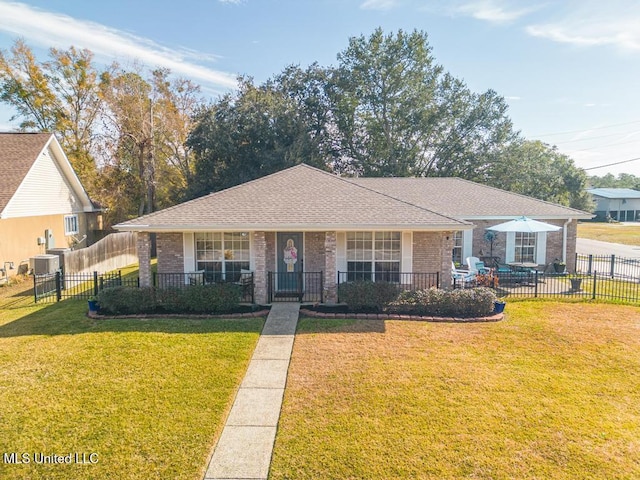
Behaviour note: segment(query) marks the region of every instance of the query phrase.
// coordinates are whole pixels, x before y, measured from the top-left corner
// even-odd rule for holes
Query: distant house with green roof
[[[619,221],[640,221],[640,191],[628,188],[593,188],[586,190],[591,194],[596,205],[595,209],[596,219],[603,221],[609,218]]]

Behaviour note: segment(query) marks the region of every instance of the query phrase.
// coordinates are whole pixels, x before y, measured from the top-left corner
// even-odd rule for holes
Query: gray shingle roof
[[[306,165],[299,165],[274,174],[116,225],[116,229],[140,231],[236,230],[318,230],[331,229],[352,230],[365,229],[458,230],[471,227],[466,219],[489,218],[512,218],[524,215],[537,218],[592,218],[589,213],[456,178],[343,178]]]
[[[592,218],[591,214],[575,209],[510,192],[458,178],[444,177],[412,178],[359,178],[351,179],[354,183],[374,189],[419,206],[426,207],[445,215],[464,219],[526,216],[540,218]]]
[[[2,178],[2,186],[0,189],[0,212],[2,212],[15,193],[37,158],[39,154],[44,148],[51,137],[51,133],[0,133],[0,178]]]
[[[116,228],[124,230],[171,230],[175,231],[205,229],[301,230],[345,229],[397,229],[434,230],[471,228],[466,222],[437,213],[425,207],[402,200],[306,165],[299,165],[271,175],[119,224]]]

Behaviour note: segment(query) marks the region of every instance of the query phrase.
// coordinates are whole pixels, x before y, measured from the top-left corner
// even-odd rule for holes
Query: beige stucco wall
[[[27,217],[0,219],[0,269],[5,262],[14,262],[15,270],[8,270],[10,275],[27,272],[29,257],[45,253],[45,245],[38,245],[38,237],[45,237],[45,229],[52,231],[56,248],[63,248],[70,247],[73,242],[73,237],[64,235],[64,214],[36,216]],[[80,239],[84,235],[89,233],[87,229],[88,225],[87,214],[78,213],[78,221],[79,233],[74,236]],[[85,239],[80,247],[86,247],[88,243]]]

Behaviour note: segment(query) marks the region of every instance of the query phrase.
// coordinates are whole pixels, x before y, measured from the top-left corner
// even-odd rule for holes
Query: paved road
[[[612,273],[615,277],[630,280],[636,280],[640,279],[640,246],[625,245],[621,244],[578,238],[577,241],[577,252],[580,254],[601,256],[601,259],[594,259],[591,265],[591,269],[603,274]],[[578,270],[585,272],[589,269],[587,262],[579,262]],[[612,265],[610,257],[615,254],[615,263]]]
[[[577,238],[577,252],[582,254],[603,255],[613,255],[624,257],[640,258],[640,245],[636,246],[613,243],[587,239],[581,238]]]

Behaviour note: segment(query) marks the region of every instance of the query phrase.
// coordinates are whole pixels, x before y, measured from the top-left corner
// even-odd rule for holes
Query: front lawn
[[[222,320],[211,319],[92,320],[86,317],[87,301],[68,300],[55,304],[30,305],[28,296],[8,296],[6,290],[0,303],[0,440],[0,479],[44,478],[53,479],[102,478],[134,479],[147,478],[195,479],[202,478],[208,457],[221,430],[262,328],[263,319]],[[42,455],[75,455],[69,458],[98,463],[76,464],[35,464]],[[8,453],[30,461],[19,465],[7,463]]]
[[[584,222],[578,224],[578,237],[608,242],[630,245],[640,245],[640,225],[629,224],[603,223],[597,222]]]
[[[270,474],[270,479],[371,479],[375,478],[414,479],[583,479],[640,479],[640,310],[632,306],[534,301],[508,302],[506,320],[496,323],[452,324],[394,321],[304,319],[299,323]]]

